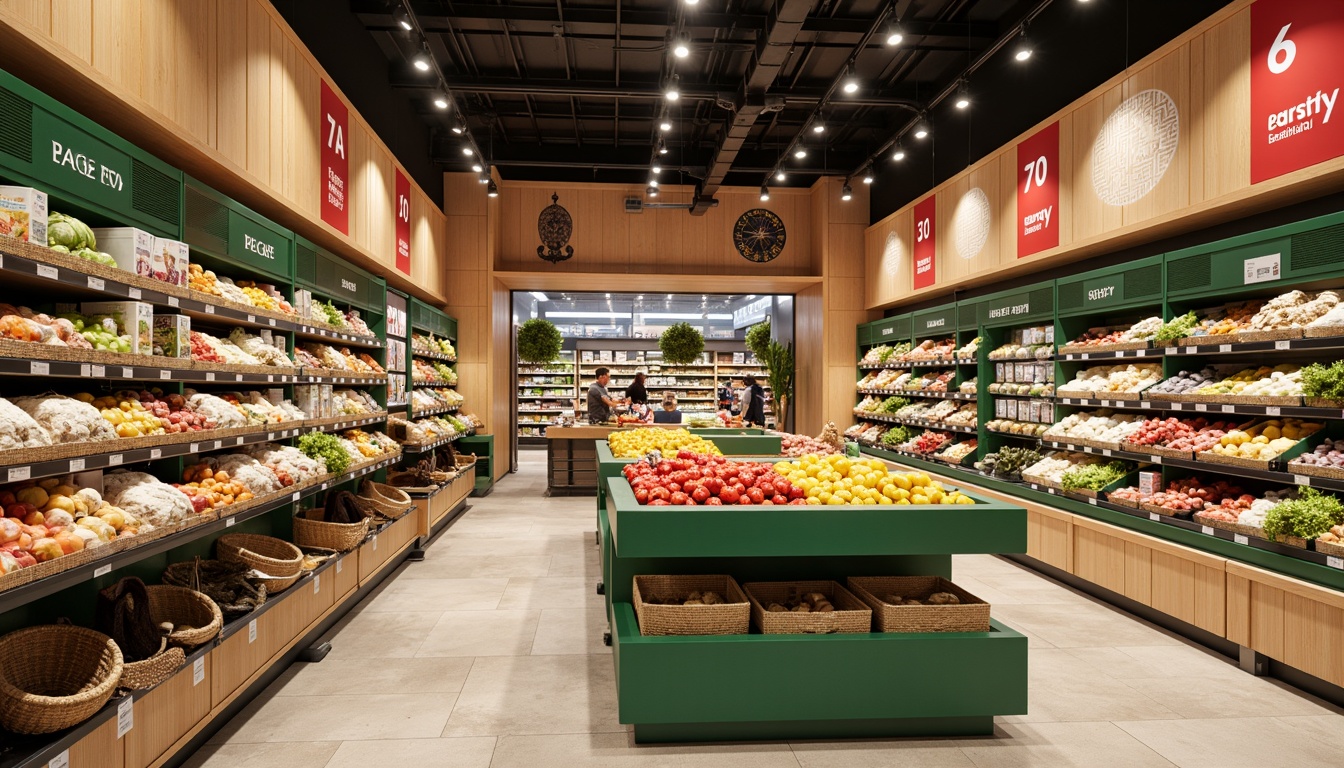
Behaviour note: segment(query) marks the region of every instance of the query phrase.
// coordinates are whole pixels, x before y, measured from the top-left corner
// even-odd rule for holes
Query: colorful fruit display
[[[1137,430],[1128,436],[1124,442],[1138,450],[1144,447],[1161,447],[1173,450],[1194,452],[1208,450],[1217,445],[1228,432],[1237,428],[1237,422],[1219,420],[1211,422],[1207,418],[1178,419],[1174,417],[1148,419],[1141,422]]]
[[[1209,453],[1228,457],[1268,461],[1293,448],[1299,440],[1308,437],[1321,429],[1322,424],[1294,419],[1273,419],[1247,428],[1232,430],[1219,439],[1218,444],[1209,449]]]
[[[721,453],[713,443],[684,429],[639,428],[614,432],[608,436],[608,443],[614,458],[640,458],[656,450],[665,456],[672,455],[684,450],[694,454],[706,454],[717,455]]]
[[[1164,325],[1162,317],[1147,317],[1128,327],[1116,328],[1091,328],[1065,346],[1069,349],[1083,349],[1132,344],[1136,342],[1145,342],[1155,337]]]
[[[639,461],[626,466],[623,470],[639,504],[652,506],[739,505],[767,505],[806,504],[804,488],[789,481],[769,465],[763,463],[730,461],[721,456],[678,450],[673,458],[665,458],[654,464]]]
[[[1058,394],[1062,396],[1077,395],[1099,397],[1115,394],[1134,394],[1142,391],[1162,380],[1161,365],[1157,364],[1120,364],[1122,365],[1089,367],[1078,372],[1072,381],[1058,387]]]
[[[100,547],[118,538],[134,536],[142,530],[148,532],[153,526],[144,526],[138,518],[107,502],[93,488],[77,488],[70,480],[54,477],[9,486],[0,491],[0,576],[27,567],[85,550]]]
[[[781,449],[784,456],[799,457],[810,454],[825,455],[837,454],[841,451],[834,445],[810,436],[778,432],[773,434],[781,435]]]
[[[974,500],[959,491],[949,491],[923,472],[891,472],[884,462],[874,459],[851,459],[841,456],[806,456],[790,462],[778,462],[773,466],[776,472],[804,491],[807,504],[831,505],[872,504],[884,505],[975,504]]]

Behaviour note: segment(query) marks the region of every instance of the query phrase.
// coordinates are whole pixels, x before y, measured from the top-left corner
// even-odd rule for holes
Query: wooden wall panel
[[[94,68],[104,73],[128,92],[137,95],[141,94],[141,62],[143,39],[141,24],[141,0],[98,0],[92,4],[92,63]]]
[[[186,734],[207,716],[211,709],[210,673],[211,655],[207,654],[204,659],[206,677],[200,684],[193,684],[194,672],[192,664],[188,664],[173,676],[134,703],[134,727],[124,738],[127,764],[138,768],[149,765],[156,760],[180,738]]]
[[[1226,573],[1226,635],[1227,639],[1240,645],[1250,646],[1251,607],[1250,602],[1250,582],[1245,577],[1230,573]]]
[[[246,7],[247,28],[246,41],[247,78],[246,83],[246,166],[248,171],[266,185],[274,187],[271,163],[269,126],[273,117],[271,111],[274,105],[271,89],[271,34],[274,24],[266,9],[250,1]]]
[[[1145,605],[1152,605],[1153,595],[1153,570],[1152,561],[1153,553],[1151,549],[1138,543],[1126,541],[1125,546],[1125,583],[1123,594],[1127,597]]]
[[[1073,165],[1070,184],[1071,194],[1067,201],[1061,196],[1061,206],[1070,208],[1072,215],[1072,240],[1082,240],[1098,236],[1123,225],[1121,208],[1106,205],[1097,197],[1092,180],[1091,171],[1095,152],[1094,141],[1106,119],[1122,102],[1123,90],[1120,85],[1116,85],[1086,102],[1073,112],[1071,137],[1061,136],[1061,145],[1067,141],[1073,144],[1075,161]]]
[[[1248,184],[1250,176],[1250,127],[1246,116],[1250,114],[1250,61],[1246,53],[1250,48],[1250,11],[1247,7],[1201,36],[1191,50],[1191,98],[1194,114],[1191,148],[1192,172],[1198,160],[1203,173],[1191,173],[1191,201],[1204,201],[1235,192]]]
[[[69,751],[69,768],[122,768],[126,765],[124,745],[117,737],[117,719],[114,717],[98,727],[89,734],[73,744]]]
[[[797,421],[801,425],[815,424],[823,420],[825,368],[824,361],[815,356],[799,354],[796,359],[795,384]],[[825,311],[823,286],[816,285],[799,292],[795,298],[795,344],[797,349],[820,349],[824,347],[825,332],[824,323]]]
[[[53,5],[52,0],[0,0],[0,8],[12,13],[22,22],[31,25],[46,34],[50,35]]]
[[[1250,592],[1250,647],[1270,657],[1282,659],[1284,655],[1284,591],[1257,581],[1252,581]]]
[[[971,168],[943,193],[938,194],[938,231],[936,241],[939,253],[937,278],[941,280],[955,280],[998,268],[1002,254],[1000,241],[1003,222],[1008,218],[1007,211],[1015,208],[1015,199],[1010,208],[1004,208],[1000,178],[1002,164],[1000,155],[996,155]],[[989,218],[985,223],[984,242],[978,251],[969,252],[977,227],[977,206],[986,201]],[[967,243],[963,243],[966,255],[958,247],[958,227],[963,228]],[[980,201],[972,190],[977,190],[985,196]]]
[[[1190,129],[1193,111],[1189,96],[1190,66],[1190,45],[1183,45],[1173,52],[1158,59],[1149,66],[1142,69],[1126,81],[1123,88],[1123,97],[1128,100],[1145,91],[1155,89],[1166,93],[1176,105],[1179,116],[1179,144],[1167,170],[1153,190],[1134,203],[1121,207],[1123,225],[1132,225],[1183,209],[1190,204]]]
[[[77,59],[85,63],[93,63],[93,0],[51,0],[51,17],[50,31],[53,41],[62,47]]]
[[[250,0],[217,0],[216,24],[216,80],[214,106],[216,112],[222,118],[242,110],[245,116],[248,102],[248,17],[247,10]],[[226,159],[239,168],[245,169],[247,165],[247,140],[248,120],[218,119],[217,124],[215,149]]]
[[[906,208],[875,226],[868,228],[865,233],[865,271],[866,307],[872,307],[887,304],[909,295],[912,291],[912,209]],[[891,254],[887,252],[888,239],[895,236]]]

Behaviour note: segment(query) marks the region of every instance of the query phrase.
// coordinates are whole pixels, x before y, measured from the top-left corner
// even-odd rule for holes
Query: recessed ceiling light
[[[472,166],[472,170],[475,172],[480,173],[483,171],[483,166],[479,163],[474,163]]]
[[[413,28],[410,18],[404,8],[398,8],[393,14],[395,22],[406,31],[411,31]]]
[[[440,91],[433,96],[433,103],[438,109],[445,110],[449,107],[450,103],[447,93]]]
[[[819,134],[824,132],[826,129],[824,122],[819,119],[813,123],[812,127],[812,131]]]

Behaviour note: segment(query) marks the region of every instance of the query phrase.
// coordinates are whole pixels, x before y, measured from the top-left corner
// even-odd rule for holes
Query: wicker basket
[[[0,638],[0,726],[14,733],[27,734],[47,734],[74,726],[93,716],[108,702],[120,680],[124,664],[120,648],[105,635],[86,628],[64,625],[45,625],[18,630]]]
[[[171,623],[175,629],[166,637],[170,645],[185,648],[193,648],[212,640],[222,628],[223,618],[221,610],[207,595],[188,588],[167,585],[147,586],[151,613],[156,623]]]
[[[990,605],[949,581],[938,576],[898,576],[894,577],[850,577],[847,581],[848,588],[873,610],[874,631],[893,633],[935,632],[988,632],[990,628]],[[885,602],[882,597],[894,595],[923,600],[935,592],[946,592],[954,594],[961,600],[960,604],[942,605],[895,605]]]
[[[290,587],[302,574],[303,553],[294,545],[276,538],[253,534],[229,534],[220,537],[216,543],[217,552],[220,559],[226,562],[239,562],[266,576],[265,583],[267,594],[276,594]]]
[[[359,491],[359,497],[367,502],[385,517],[394,520],[398,519],[414,507],[414,502],[404,490],[388,485],[376,482],[366,478],[362,481]]]
[[[310,509],[299,512],[293,519],[293,532],[296,543],[301,546],[334,550],[338,552],[349,552],[356,548],[366,538],[369,528],[369,518],[354,524],[329,523],[323,520],[324,509]]]
[[[147,659],[137,662],[124,662],[122,675],[117,687],[123,690],[140,690],[152,688],[165,681],[184,665],[186,658],[183,649],[179,647],[169,647],[165,638],[159,652]]]
[[[648,575],[633,577],[633,599],[641,636],[746,634],[749,630],[751,609],[749,600],[733,577],[724,575],[683,575],[667,576]],[[669,598],[682,599],[694,592],[718,592],[727,602],[722,604],[695,606],[669,605],[647,602],[646,599]]]
[[[871,631],[872,611],[868,606],[835,581],[788,582],[748,583],[743,588],[751,602],[752,617],[763,634],[809,634],[866,633]],[[797,593],[820,592],[836,607],[832,613],[818,613],[770,612],[765,609],[771,603],[786,602]]]

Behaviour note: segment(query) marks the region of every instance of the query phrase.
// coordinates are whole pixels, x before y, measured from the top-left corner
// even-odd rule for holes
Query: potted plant
[[[659,339],[659,346],[665,363],[676,365],[686,365],[696,362],[704,350],[704,338],[700,331],[685,322],[679,322],[667,328],[661,335]]]
[[[785,345],[773,340],[767,344],[763,355],[758,354],[759,361],[767,369],[767,378],[770,384],[770,401],[777,420],[777,426],[781,431],[790,432],[788,407],[793,395],[795,368],[795,361],[792,345]]]
[[[517,353],[519,360],[528,363],[543,365],[549,364],[559,357],[563,341],[562,336],[554,324],[547,320],[534,317],[521,325],[517,334]]]

